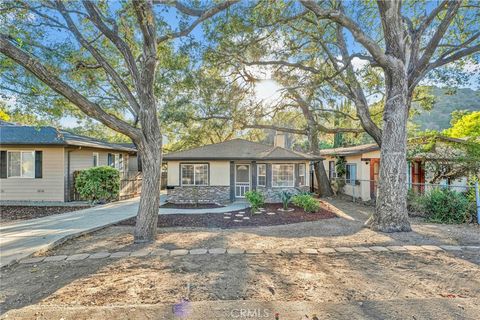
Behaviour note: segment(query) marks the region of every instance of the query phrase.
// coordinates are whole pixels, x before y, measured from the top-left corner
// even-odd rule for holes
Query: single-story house
[[[337,159],[341,156],[345,162],[345,167],[344,186],[340,192],[359,199],[363,201],[369,201],[375,199],[381,161],[380,156],[380,147],[376,144],[366,144],[349,147],[341,147],[321,150],[321,154],[324,158],[323,163],[328,176],[331,181],[337,179],[336,167]],[[435,174],[432,169],[428,164],[438,159],[438,157],[445,153],[447,147],[443,144],[446,142],[450,143],[463,144],[464,140],[440,136],[435,139],[435,146],[436,152],[424,153],[415,153],[415,155],[407,155],[407,187],[420,191],[424,191],[426,186],[430,188]],[[459,191],[466,191],[467,178],[462,176],[452,179],[441,179],[434,185],[453,185]],[[410,152],[414,148],[415,142],[417,146],[424,143],[410,139],[408,147]]]
[[[87,137],[74,134],[48,126],[35,127],[15,124],[2,121],[0,125],[0,201],[58,201],[63,202],[72,200],[73,192],[73,173],[78,170],[99,166],[109,165],[118,169],[122,175],[128,174],[130,165],[130,157],[136,155],[136,148],[110,143]]]
[[[320,157],[290,150],[281,146],[285,140],[280,134],[274,145],[266,145],[241,139],[236,139],[183,151],[168,153],[163,157],[167,165],[167,201],[174,203],[224,203],[244,198],[247,191],[256,190],[263,193],[267,202],[275,202],[280,201],[278,195],[283,189],[293,193],[310,190],[310,165],[312,161],[321,161]]]

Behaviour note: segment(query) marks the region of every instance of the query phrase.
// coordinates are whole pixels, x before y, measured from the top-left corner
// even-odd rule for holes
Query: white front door
[[[235,176],[235,196],[240,198],[244,198],[245,197],[245,193],[249,191],[250,189],[250,165],[248,164],[238,164],[236,165]]]

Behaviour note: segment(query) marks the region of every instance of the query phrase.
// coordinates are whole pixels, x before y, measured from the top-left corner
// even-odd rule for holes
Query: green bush
[[[262,206],[263,206],[265,199],[263,194],[257,191],[249,191],[245,193],[245,197],[250,204],[252,209],[252,212],[256,212]]]
[[[447,188],[435,188],[428,192],[423,196],[419,196],[416,201],[418,208],[424,212],[428,221],[440,223],[462,223],[466,222],[468,215],[468,211],[470,207],[469,201],[464,194],[458,192]]]
[[[117,169],[107,166],[102,166],[100,167],[96,167],[80,171],[75,176],[75,189],[83,199],[96,202],[100,200],[105,201],[113,200],[118,198],[120,186],[120,175]]]
[[[320,205],[319,203],[312,195],[308,194],[299,194],[295,196],[294,196],[291,202],[295,205],[303,208],[305,212],[313,213],[316,212],[320,209]]]

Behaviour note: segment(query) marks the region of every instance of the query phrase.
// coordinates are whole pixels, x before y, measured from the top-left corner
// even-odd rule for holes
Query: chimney
[[[285,133],[280,132],[276,132],[275,134],[274,141],[274,146],[277,147],[277,146],[279,147],[286,148],[286,138]]]

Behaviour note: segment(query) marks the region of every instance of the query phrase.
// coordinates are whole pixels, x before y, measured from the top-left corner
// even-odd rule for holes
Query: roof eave
[[[197,157],[193,158],[177,157],[172,157],[172,158],[164,156],[162,160],[166,162],[169,161],[249,161],[247,160],[254,161],[313,161],[326,160],[322,157],[302,158],[265,158],[251,157],[247,158],[229,157]]]

